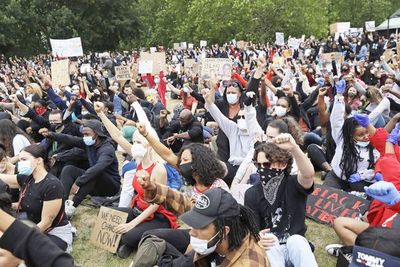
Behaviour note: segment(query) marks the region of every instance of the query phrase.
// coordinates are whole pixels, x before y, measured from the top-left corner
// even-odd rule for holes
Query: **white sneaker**
[[[328,254],[332,256],[338,257],[339,255],[339,249],[344,246],[340,244],[330,244],[326,246],[325,249]]]
[[[65,203],[65,210],[66,216],[70,219],[74,215],[76,208],[73,206],[74,202],[70,200],[66,200]]]

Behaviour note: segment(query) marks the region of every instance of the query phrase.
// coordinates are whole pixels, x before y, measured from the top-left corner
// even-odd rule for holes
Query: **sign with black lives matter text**
[[[131,79],[130,72],[130,67],[128,66],[116,66],[115,69],[116,75],[116,80],[120,81],[129,80]]]
[[[201,79],[204,80],[229,80],[231,79],[232,71],[232,62],[230,59],[224,58],[206,58],[201,60]]]
[[[90,242],[96,246],[112,253],[116,253],[121,237],[121,235],[114,232],[114,228],[121,224],[125,223],[129,214],[109,208],[105,207],[101,207],[93,230],[91,235]]]
[[[368,210],[370,203],[370,201],[348,193],[347,192],[322,185],[315,185],[313,193],[307,197],[306,214],[307,217],[323,224],[328,224],[333,225],[334,218],[341,217],[357,218]]]

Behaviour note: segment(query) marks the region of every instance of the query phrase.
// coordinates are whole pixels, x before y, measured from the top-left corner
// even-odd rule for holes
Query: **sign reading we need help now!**
[[[95,245],[95,246],[108,251],[112,253],[116,253],[121,238],[121,234],[114,233],[114,228],[121,224],[125,223],[129,214],[109,208],[101,206],[96,222],[91,235],[90,242]]]

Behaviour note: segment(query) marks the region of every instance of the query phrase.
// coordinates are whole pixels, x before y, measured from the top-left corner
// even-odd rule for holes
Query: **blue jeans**
[[[386,123],[386,122],[383,116],[381,115],[379,115],[375,120],[371,121],[371,124],[376,128],[381,128],[385,127]]]

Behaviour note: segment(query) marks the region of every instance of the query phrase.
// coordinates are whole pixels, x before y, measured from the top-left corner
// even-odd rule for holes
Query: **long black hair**
[[[31,138],[22,130],[18,127],[11,121],[7,119],[3,119],[1,120],[0,121],[0,143],[3,144],[6,150],[7,156],[12,157],[16,156],[13,147],[13,140],[16,135],[19,134],[25,136],[32,144]]]
[[[240,215],[231,217],[219,218],[214,222],[215,227],[217,228],[217,232],[222,233],[222,239],[226,237],[225,230],[225,226],[228,226],[230,230],[227,237],[229,245],[228,250],[232,251],[238,248],[242,245],[243,241],[247,234],[250,234],[256,241],[260,241],[259,229],[254,212],[250,208],[243,206],[239,204],[240,208]]]
[[[357,172],[358,166],[358,162],[360,158],[359,151],[357,150],[356,143],[353,138],[353,135],[357,127],[361,127],[358,123],[355,118],[347,118],[344,122],[342,129],[343,147],[343,151],[341,160],[339,165],[342,171],[341,176],[345,175],[347,178],[351,175]],[[373,152],[373,148],[371,144],[368,145],[369,153],[369,164],[368,168],[373,169],[375,164],[374,159]]]

